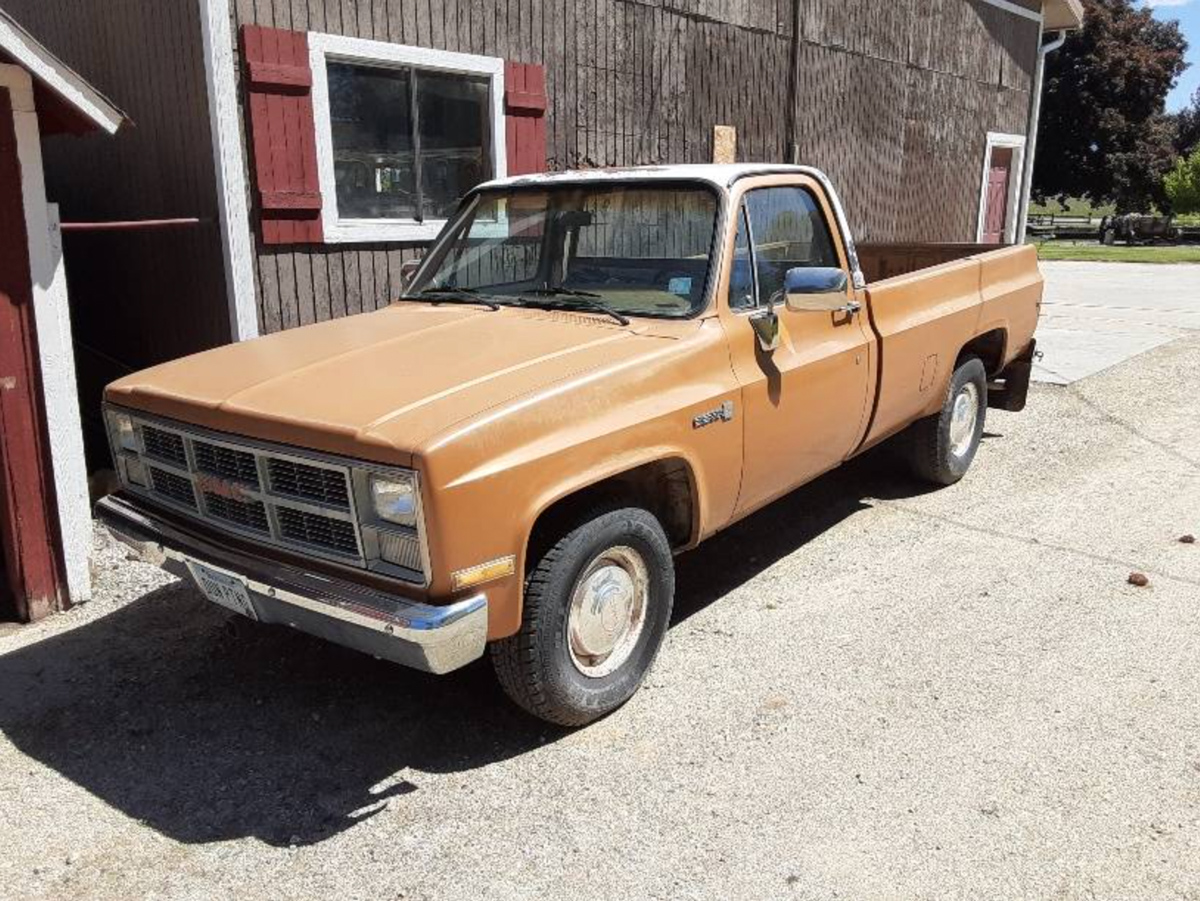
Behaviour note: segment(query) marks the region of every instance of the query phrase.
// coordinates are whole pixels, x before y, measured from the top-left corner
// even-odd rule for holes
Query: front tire
[[[656,656],[669,624],[674,594],[674,564],[669,541],[656,517],[639,507],[595,511],[559,539],[534,564],[526,581],[520,632],[491,644],[491,658],[500,684],[512,700],[537,717],[562,726],[580,726],[596,720],[625,703],[640,686]]]
[[[987,407],[987,372],[979,357],[969,356],[961,359],[952,377],[942,409],[939,413],[916,422],[909,428],[907,450],[910,466],[917,477],[938,485],[948,486],[957,482],[966,474],[977,452],[984,429]]]

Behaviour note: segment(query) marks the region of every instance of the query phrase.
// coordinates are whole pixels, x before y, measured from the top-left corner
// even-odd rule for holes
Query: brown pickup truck
[[[403,297],[384,309],[221,348],[139,372],[108,386],[106,414],[122,489],[98,504],[98,516],[144,556],[194,580],[209,599],[259,621],[285,624],[396,662],[441,673],[490,653],[501,684],[515,701],[539,717],[571,726],[594,720],[629,699],[643,679],[667,631],[674,595],[673,559],[728,525],[893,435],[920,477],[945,486],[962,478],[977,451],[988,406],[1020,410],[1027,392],[1043,285],[1033,249],[953,245],[855,245],[837,195],[822,172],[804,167],[743,165],[667,167],[521,177],[490,182],[471,192],[416,271]]]

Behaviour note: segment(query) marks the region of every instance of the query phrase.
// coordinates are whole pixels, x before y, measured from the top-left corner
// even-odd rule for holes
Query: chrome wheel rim
[[[567,642],[572,663],[584,676],[600,678],[617,670],[628,660],[637,644],[645,625],[649,582],[647,566],[641,554],[628,546],[617,546],[604,551],[585,568],[577,580],[572,595],[567,624]]]
[[[955,457],[961,458],[967,455],[974,442],[979,406],[979,392],[975,382],[967,382],[955,397],[951,414],[949,434],[951,451]]]

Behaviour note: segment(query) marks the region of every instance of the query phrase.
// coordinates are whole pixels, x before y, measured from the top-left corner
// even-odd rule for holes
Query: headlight
[[[414,480],[410,477],[391,476],[387,477],[373,476],[370,482],[370,487],[373,506],[376,516],[385,521],[416,528],[416,488]]]
[[[109,412],[109,423],[114,444],[117,449],[137,453],[139,449],[136,431],[130,416],[117,412]]]

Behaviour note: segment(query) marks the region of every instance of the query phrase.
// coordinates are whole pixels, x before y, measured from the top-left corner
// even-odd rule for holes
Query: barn
[[[101,146],[47,146],[49,185],[67,220],[161,222],[163,227],[69,233],[64,236],[88,466],[105,466],[107,450],[98,404],[102,385],[126,372],[219,344],[381,307],[398,294],[405,264],[418,257],[464,192],[481,180],[500,175],[569,168],[712,161],[800,161],[826,169],[840,188],[856,233],[865,241],[1012,242],[1022,233],[1032,168],[1044,55],[1083,20],[1078,0],[331,0],[5,0],[6,9],[103,92],[118,97],[136,124]]]

